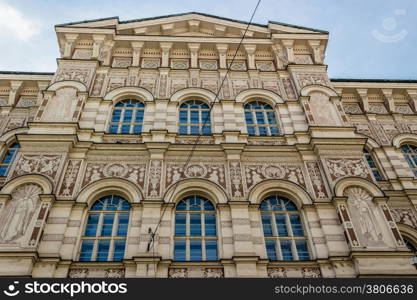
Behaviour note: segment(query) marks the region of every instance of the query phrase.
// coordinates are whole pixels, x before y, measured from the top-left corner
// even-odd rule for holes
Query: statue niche
[[[309,94],[310,98],[309,103],[314,119],[316,125],[323,126],[343,126],[340,120],[339,115],[333,103],[330,101],[328,96],[323,93],[319,92],[313,92]]]
[[[40,204],[39,194],[43,193],[41,187],[35,184],[24,184],[13,190],[11,194],[11,200],[7,201],[6,205],[3,210],[0,216],[0,243],[5,244],[18,243],[20,238],[24,236],[32,220],[34,214]]]
[[[72,87],[67,86],[56,90],[55,94],[49,100],[42,116],[42,121],[70,122],[72,121],[73,115],[75,111],[77,103],[77,89]]]
[[[388,225],[385,220],[378,211],[379,207],[372,201],[372,197],[368,192],[363,189],[358,187],[349,188],[346,192],[348,208],[351,216],[353,225],[358,237],[360,244],[365,247],[384,247],[395,246],[387,244],[392,242],[392,240],[387,233]]]

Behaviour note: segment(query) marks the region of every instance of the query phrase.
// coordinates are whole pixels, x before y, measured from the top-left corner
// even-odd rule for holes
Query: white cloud
[[[39,33],[39,25],[34,21],[23,15],[21,11],[4,2],[0,1],[0,33],[6,34],[10,35],[10,34],[14,35],[19,39],[24,41],[28,41],[35,35]]]

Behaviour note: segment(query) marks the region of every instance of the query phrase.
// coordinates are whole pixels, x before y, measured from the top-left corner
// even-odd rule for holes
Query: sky
[[[417,17],[417,0],[262,0],[253,22],[265,24],[270,20],[330,31],[330,37],[325,60],[331,78],[413,79],[417,79]],[[133,19],[194,11],[230,18],[248,21],[258,0],[90,0],[0,0],[0,70],[51,72],[56,71],[56,59],[59,55],[54,25],[62,23],[117,16],[122,20]]]

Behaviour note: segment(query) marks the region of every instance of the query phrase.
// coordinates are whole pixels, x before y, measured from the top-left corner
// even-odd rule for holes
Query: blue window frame
[[[269,105],[265,103],[258,101],[252,101],[244,106],[244,111],[248,134],[251,136],[278,136],[280,133],[279,126],[274,109]]]
[[[364,155],[369,167],[372,172],[376,181],[381,181],[383,180],[383,176],[382,178],[381,173],[378,167],[374,161],[371,153],[366,149],[363,150],[364,154]]]
[[[5,151],[1,160],[0,167],[0,176],[2,177],[7,176],[9,170],[17,154],[20,147],[21,146],[17,143],[13,143],[5,149]]]
[[[211,135],[211,130],[210,109],[208,105],[200,101],[196,100],[190,100],[180,105],[179,111],[179,135]]]
[[[310,260],[310,256],[300,214],[295,204],[286,198],[278,196],[271,196],[262,201],[260,208],[267,255],[270,260],[282,260],[286,261],[303,260]]]
[[[176,207],[175,218],[174,254],[174,261],[214,261],[218,260],[217,232],[216,223],[216,210],[210,201],[198,196],[191,196],[180,201]]]
[[[119,196],[111,195],[102,198],[95,202],[91,208],[87,217],[87,221],[82,239],[79,260],[82,261],[121,261],[124,257],[127,233],[129,222],[130,204],[125,200]]]
[[[119,102],[114,106],[109,126],[109,133],[116,134],[140,134],[142,131],[145,105],[141,102],[136,100],[128,99],[130,100],[124,100]]]
[[[404,156],[408,163],[410,168],[413,172],[415,177],[417,177],[417,147],[413,145],[406,144],[401,146],[401,149],[404,155]]]

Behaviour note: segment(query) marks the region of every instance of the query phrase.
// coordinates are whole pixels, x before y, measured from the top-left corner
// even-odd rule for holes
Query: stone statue
[[[12,200],[8,201],[0,217],[0,223],[1,227],[0,234],[0,243],[11,243],[24,235],[32,219],[34,213],[39,203],[39,196],[42,192],[42,190],[38,185],[32,184],[27,184],[17,187],[11,194]]]
[[[377,208],[372,202],[372,197],[364,190],[360,188],[352,188],[347,191],[349,211],[352,213],[352,218],[355,222],[358,233],[362,238],[362,244],[367,246],[371,246],[384,245],[383,238],[383,234],[374,212]]]

